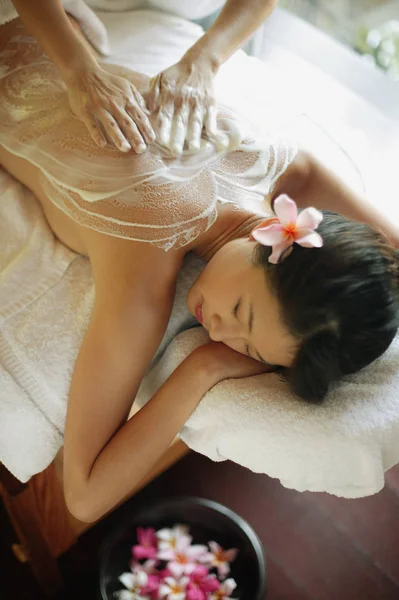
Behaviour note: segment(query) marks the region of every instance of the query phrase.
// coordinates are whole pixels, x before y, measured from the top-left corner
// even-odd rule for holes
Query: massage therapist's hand
[[[216,381],[232,378],[243,378],[267,373],[273,371],[272,367],[238,352],[220,342],[214,342],[212,341],[196,349],[188,358],[196,362],[197,367],[211,374]]]
[[[190,150],[197,150],[200,146],[201,136],[204,128],[206,136],[219,147],[227,147],[229,142],[227,136],[217,129],[217,113],[213,86],[214,72],[210,61],[206,59],[193,60],[183,57],[179,62],[159,74],[152,81],[147,100],[149,109],[153,113],[158,112],[158,142],[167,147],[176,155],[182,152],[185,142]]]
[[[74,114],[84,122],[97,146],[105,146],[108,140],[120,150],[126,152],[132,149],[137,153],[143,153],[146,149],[146,144],[151,143],[156,138],[147,115],[148,113],[144,100],[135,87],[125,78],[109,73],[103,69],[94,61],[87,64],[83,64],[81,68],[75,69],[64,78],[68,90],[70,106]]]

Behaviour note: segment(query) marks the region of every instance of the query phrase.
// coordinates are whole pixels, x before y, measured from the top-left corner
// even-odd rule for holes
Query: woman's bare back
[[[61,241],[79,253],[90,254],[86,238],[89,230],[129,240],[149,242],[164,250],[182,250],[183,254],[199,245],[213,244],[216,238],[266,207],[260,204],[273,182],[292,160],[295,152],[289,148],[247,146],[226,156],[218,155],[211,145],[198,155],[175,158],[156,144],[142,156],[131,152],[124,154],[112,147],[98,148],[91,139],[84,124],[71,114],[65,87],[56,69],[42,52],[35,41],[28,37],[21,24],[17,22],[0,30],[0,136],[1,140],[0,161],[7,170],[33,191],[41,203],[51,228]],[[125,70],[125,74],[142,90],[148,85],[148,77]],[[253,172],[258,162],[260,166],[259,172]]]
[[[60,241],[74,251],[83,255],[87,255],[87,248],[85,242],[85,235],[84,228],[75,223],[72,219],[56,207],[47,197],[42,188],[39,177],[40,173],[39,169],[28,161],[12,154],[0,146],[0,165],[4,168],[19,181],[32,191],[36,198],[40,203],[49,225],[53,232]]]

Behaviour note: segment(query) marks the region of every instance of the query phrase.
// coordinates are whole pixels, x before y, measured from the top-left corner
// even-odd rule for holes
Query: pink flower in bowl
[[[187,600],[206,600],[209,596],[208,594],[213,592],[219,589],[220,583],[214,574],[210,575],[208,569],[202,565],[198,565],[190,575],[190,581],[187,587]]]
[[[209,600],[235,600],[231,596],[231,594],[237,586],[236,582],[232,579],[227,579],[221,584],[220,588],[213,593],[209,596]]]
[[[177,524],[171,528],[163,528],[157,531],[156,534],[158,542],[158,549],[161,551],[171,549],[175,549],[177,542],[180,538],[184,538],[191,543],[193,538],[189,534],[189,528],[186,526]]]
[[[139,527],[137,530],[138,544],[132,547],[132,553],[135,560],[150,559],[155,559],[157,555],[157,539],[155,529],[151,528],[143,528]]]
[[[174,577],[178,578],[184,575],[188,575],[192,573],[201,559],[207,552],[208,548],[203,545],[191,545],[191,538],[188,536],[181,536],[176,541],[175,548],[170,548],[166,550],[158,551],[157,558],[168,562],[167,567]]]
[[[186,589],[189,582],[189,577],[181,577],[180,579],[176,579],[172,577],[167,577],[161,583],[159,589],[159,597],[168,600],[186,600]]]
[[[229,563],[234,561],[238,553],[237,549],[224,550],[219,544],[214,541],[209,541],[209,547],[211,551],[207,553],[202,557],[201,562],[212,567],[217,569],[219,577],[223,579],[230,573],[230,567]]]

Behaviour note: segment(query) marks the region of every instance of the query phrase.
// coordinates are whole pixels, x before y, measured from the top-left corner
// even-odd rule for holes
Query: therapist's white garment
[[[201,19],[213,13],[217,10],[224,4],[224,0],[148,0],[148,6],[160,10],[178,15],[189,20],[196,20]]]
[[[138,9],[152,9],[176,15],[189,20],[196,20],[201,19],[215,12],[223,5],[225,0],[86,0],[91,7],[99,10],[103,10],[111,12],[117,12]]]
[[[176,15],[189,20],[197,20],[212,14],[224,4],[224,0],[87,0],[86,4],[99,10],[105,10],[111,12],[115,12],[146,8],[151,8]],[[11,0],[0,0],[0,25],[8,22],[18,17],[18,14]]]

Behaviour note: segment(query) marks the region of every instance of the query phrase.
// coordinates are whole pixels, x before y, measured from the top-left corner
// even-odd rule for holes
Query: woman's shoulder
[[[172,289],[175,282],[184,257],[184,252],[180,251],[165,252],[152,244],[134,241],[102,233],[93,229],[86,229],[84,236],[84,241],[91,264],[96,290],[96,294],[104,298],[114,296],[128,304],[129,300],[133,295],[137,295],[138,285],[141,292],[151,293],[152,297],[163,296],[165,288]]]

